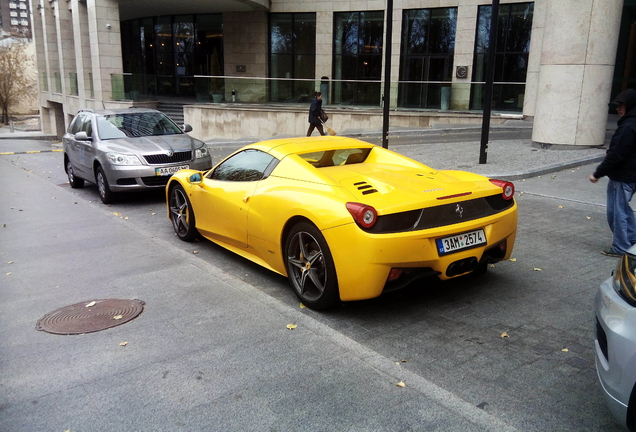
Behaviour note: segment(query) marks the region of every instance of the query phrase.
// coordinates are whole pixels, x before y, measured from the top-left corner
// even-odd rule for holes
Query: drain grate
[[[61,308],[51,312],[42,317],[36,324],[36,330],[61,335],[75,335],[96,332],[123,324],[137,317],[144,309],[145,302],[137,299],[132,300],[116,299],[102,299],[83,302]]]

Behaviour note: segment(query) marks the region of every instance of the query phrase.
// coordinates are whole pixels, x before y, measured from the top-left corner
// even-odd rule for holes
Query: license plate
[[[442,255],[483,245],[487,243],[484,230],[482,229],[477,230],[461,234],[438,239],[436,241],[439,254]]]
[[[175,166],[160,168],[156,168],[155,171],[156,176],[162,176],[171,175],[182,169],[189,169],[189,165],[182,165],[180,166]]]

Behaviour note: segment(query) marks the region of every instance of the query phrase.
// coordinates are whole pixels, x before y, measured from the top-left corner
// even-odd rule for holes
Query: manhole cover
[[[54,334],[69,335],[74,335],[95,332],[123,324],[137,317],[143,310],[145,303],[141,300],[105,299],[103,300],[93,300],[79,303],[58,309],[43,316],[36,324],[36,330],[43,331]]]

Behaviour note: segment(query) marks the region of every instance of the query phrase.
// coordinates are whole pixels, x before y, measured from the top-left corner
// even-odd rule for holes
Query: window
[[[263,179],[273,168],[278,161],[272,156],[259,150],[249,149],[238,153],[228,159],[215,168],[209,175],[210,179],[225,181],[257,181]]]
[[[223,31],[221,14],[202,14],[196,15],[165,16],[130,20],[121,23],[122,56],[124,72],[133,74],[130,79],[134,80],[129,86],[141,95],[154,96],[158,95],[173,96],[177,95],[189,97],[196,95],[194,75],[223,75]]]
[[[403,10],[402,49],[400,67],[400,85],[398,91],[398,105],[405,107],[428,108],[441,108],[441,90],[444,84],[438,83],[425,84],[420,81],[449,81],[449,86],[452,79],[452,71],[457,19],[457,8],[442,8],[438,9],[425,9]]]
[[[379,105],[381,98],[381,89],[380,85],[382,62],[384,15],[384,11],[367,11],[365,12],[347,12],[334,14],[334,47],[333,76],[336,81],[334,84],[333,103],[363,105]],[[365,80],[378,82],[364,83]]]
[[[299,154],[301,158],[316,168],[355,164],[364,162],[372,149],[370,148],[346,148],[348,149],[329,150]]]
[[[495,84],[493,88],[492,109],[511,111],[522,111],[531,34],[534,3],[520,3],[500,6],[498,25],[494,82],[508,82],[512,84]],[[480,6],[478,11],[474,61],[472,81],[485,81],[485,74],[487,63],[492,6]],[[471,109],[483,109],[483,84],[473,84],[471,92]]]
[[[269,16],[269,78],[290,78],[315,79],[315,73],[316,13],[276,13]],[[313,93],[313,84],[308,81],[301,81],[273,80],[270,84],[270,100],[277,102],[309,102]]]

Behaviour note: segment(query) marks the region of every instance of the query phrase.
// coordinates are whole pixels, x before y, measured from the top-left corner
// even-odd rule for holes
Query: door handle
[[[246,204],[249,200],[251,198],[248,196],[247,196],[243,198],[243,200]]]

